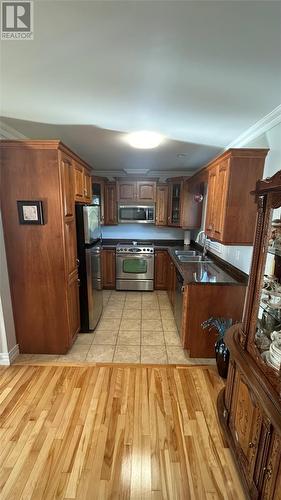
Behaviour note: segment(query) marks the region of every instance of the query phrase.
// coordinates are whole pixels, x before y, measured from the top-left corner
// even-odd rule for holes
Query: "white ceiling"
[[[281,6],[280,1],[191,1],[187,0],[73,1],[35,1],[34,41],[3,41],[1,70],[2,86],[1,115],[10,119],[5,122],[30,138],[60,138],[99,170],[117,171],[123,168],[149,168],[153,171],[175,171],[196,169],[213,157],[244,131],[280,104],[281,72],[280,58],[281,38],[280,24]],[[166,140],[157,150],[149,151],[132,150],[123,140],[123,133],[141,129],[155,130],[165,135]],[[177,153],[186,153],[185,157],[178,159]]]

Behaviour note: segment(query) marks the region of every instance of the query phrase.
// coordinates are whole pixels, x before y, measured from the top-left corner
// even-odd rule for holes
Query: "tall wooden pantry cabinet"
[[[15,325],[20,352],[27,353],[64,354],[70,348],[80,328],[79,305],[75,212],[75,201],[81,190],[81,202],[91,201],[90,184],[90,167],[59,141],[2,141],[0,145],[1,161],[1,207]],[[21,221],[22,207],[39,201],[42,205],[43,224],[35,224],[30,221]]]

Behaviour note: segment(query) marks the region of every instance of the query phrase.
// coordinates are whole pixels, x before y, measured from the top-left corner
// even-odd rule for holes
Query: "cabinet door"
[[[155,202],[156,200],[156,182],[152,181],[137,181],[137,200],[143,202]]]
[[[168,220],[168,186],[167,184],[159,185],[161,184],[157,185],[156,196],[156,225],[161,226],[167,226]]]
[[[65,219],[65,225],[64,223],[65,231],[65,250],[66,264],[66,268],[67,276],[74,272],[77,268],[77,252],[76,233],[76,229],[75,218]]]
[[[104,209],[105,198],[104,187],[105,183],[104,179],[96,177],[92,177],[92,190],[93,196],[97,196],[99,199],[100,206],[100,210],[101,224],[105,224]]]
[[[207,206],[206,215],[205,230],[206,234],[210,237],[214,237],[215,231],[216,219],[215,221],[216,215],[216,198],[215,200],[216,192],[217,170],[216,166],[210,169],[208,179],[208,191]]]
[[[92,199],[92,180],[90,174],[88,173],[86,169],[84,169],[84,199],[86,203],[91,203]]]
[[[181,227],[182,205],[182,182],[169,182],[169,192],[168,215],[168,226]]]
[[[176,274],[175,267],[171,258],[169,256],[168,260],[167,279],[167,287],[168,295],[172,308],[174,308],[175,296],[176,278]]]
[[[262,415],[259,407],[255,400],[254,395],[244,380],[241,374],[237,370],[235,377],[235,386],[231,409],[230,410],[230,418],[229,422],[230,428],[235,444],[237,453],[241,466],[244,470],[245,476],[248,482],[250,490],[254,487],[252,483],[255,464],[257,455],[262,424]]]
[[[79,285],[78,274],[74,273],[69,280],[68,285],[68,317],[70,338],[69,339],[71,345],[80,328],[80,317],[79,294]]]
[[[77,162],[75,162],[74,172],[75,178],[75,201],[82,202],[84,198],[84,167],[80,164]]]
[[[166,290],[167,288],[167,270],[168,258],[167,253],[166,251],[156,250],[155,255],[155,279],[154,288],[157,290]]]
[[[228,169],[229,160],[226,160],[217,166],[217,176],[215,186],[215,192],[214,211],[215,215],[214,220],[214,237],[219,240],[223,239],[223,234],[224,222],[226,210],[226,206],[228,186],[228,181],[229,167]]]
[[[119,181],[118,184],[118,197],[119,201],[123,202],[136,201],[137,196],[137,183],[132,181]]]
[[[63,203],[64,217],[73,217],[74,215],[74,170],[73,163],[72,159],[65,154],[61,153],[60,160],[60,165],[62,180]]]
[[[263,483],[261,497],[264,500],[281,500],[281,436],[275,431],[272,436],[268,455],[268,459],[263,471]]]
[[[105,212],[104,220],[104,224],[107,225],[116,225],[117,223],[117,210],[116,187],[116,183],[114,182],[105,183],[104,193],[105,195],[104,214]]]
[[[107,249],[103,249],[102,254],[102,274],[103,288],[108,289],[115,289],[116,284],[115,281],[115,271],[116,265],[115,250]]]
[[[203,196],[204,192],[204,183],[199,181],[192,181],[186,180],[183,184],[183,198],[182,205],[183,203],[181,226],[186,229],[197,229],[201,228],[202,217],[203,197],[201,200],[200,196]]]

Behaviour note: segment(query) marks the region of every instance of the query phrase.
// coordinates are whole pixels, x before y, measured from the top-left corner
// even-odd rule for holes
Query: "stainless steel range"
[[[154,289],[154,247],[152,243],[139,243],[133,240],[132,244],[128,244],[119,243],[116,248],[116,290],[138,290],[149,291]]]

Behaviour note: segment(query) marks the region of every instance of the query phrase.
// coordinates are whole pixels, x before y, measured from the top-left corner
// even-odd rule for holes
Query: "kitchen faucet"
[[[202,255],[203,253],[203,258],[205,258],[207,253],[207,236],[204,230],[201,230],[198,234],[196,238],[196,242],[199,243],[200,238],[201,240],[201,244],[203,244],[203,250]],[[201,234],[202,236],[203,234],[204,238],[203,243],[202,241]]]

